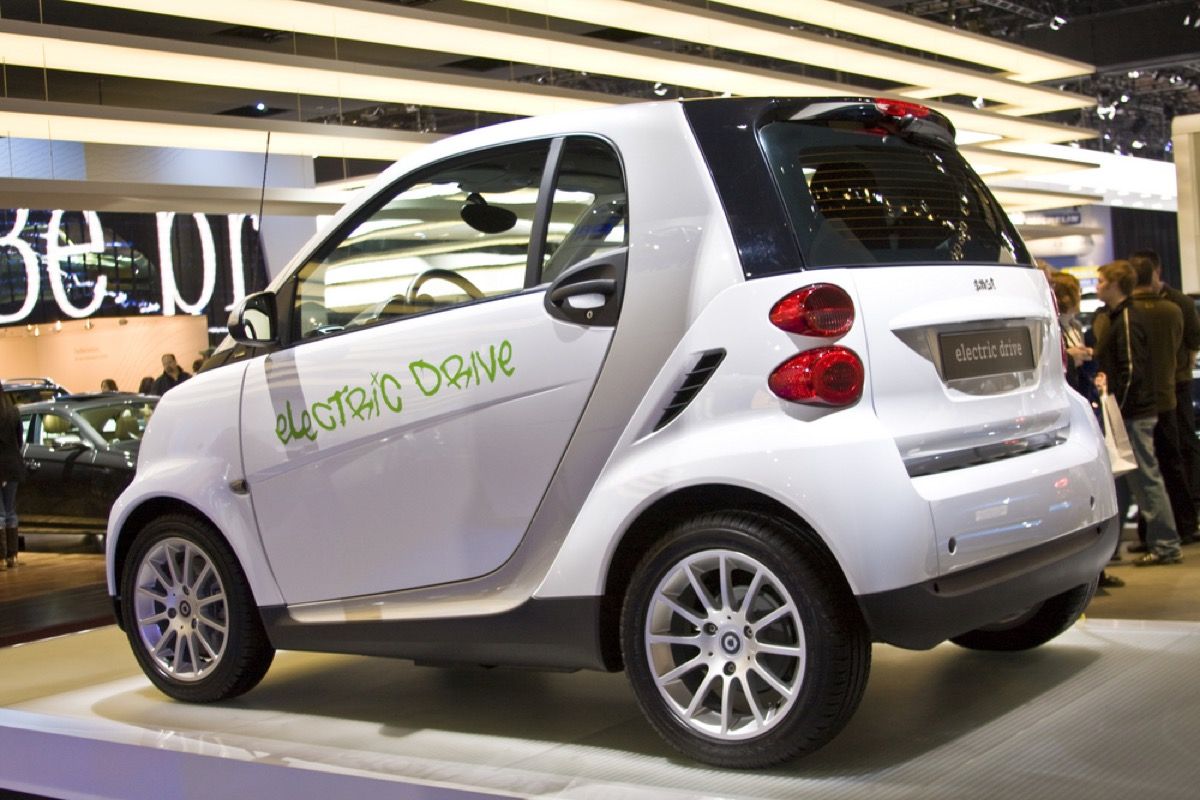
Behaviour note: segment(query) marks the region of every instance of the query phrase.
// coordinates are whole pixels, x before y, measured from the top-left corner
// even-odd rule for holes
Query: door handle
[[[593,257],[569,266],[548,286],[543,302],[545,310],[553,318],[576,325],[611,327],[616,325],[620,310],[627,257],[627,247]]]
[[[550,292],[549,299],[551,303],[560,304],[568,298],[588,294],[600,294],[610,298],[616,291],[616,280],[612,278],[597,278],[575,282],[570,282],[559,285]]]

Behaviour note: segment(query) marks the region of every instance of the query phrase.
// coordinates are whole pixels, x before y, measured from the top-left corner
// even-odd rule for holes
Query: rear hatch
[[[1049,286],[991,193],[955,149],[953,127],[943,116],[919,106],[891,101],[822,99],[813,101],[759,101],[745,106],[757,133],[750,159],[732,158],[739,121],[717,120],[711,111],[689,109],[689,116],[723,197],[748,278],[802,271],[852,275],[858,323],[866,336],[865,363],[870,403],[893,440],[916,487],[931,503],[943,568],[955,569],[1042,540],[1054,505],[1065,501],[1082,515],[1090,505],[1085,482],[1039,475],[1015,485],[1014,470],[972,469],[1058,446],[1068,439],[1070,414]],[[1061,496],[1065,485],[1084,493],[1078,498]]]

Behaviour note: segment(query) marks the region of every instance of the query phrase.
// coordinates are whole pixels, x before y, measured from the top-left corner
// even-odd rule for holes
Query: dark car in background
[[[7,378],[2,381],[3,390],[8,394],[15,404],[20,405],[36,402],[52,400],[69,394],[68,390],[59,385],[49,378],[38,378]]]
[[[132,394],[94,394],[68,396],[19,406],[25,437],[24,455],[27,475],[18,492],[17,507],[23,534],[56,533],[104,534],[111,504],[133,478],[140,442],[146,425],[158,401],[158,397]]]

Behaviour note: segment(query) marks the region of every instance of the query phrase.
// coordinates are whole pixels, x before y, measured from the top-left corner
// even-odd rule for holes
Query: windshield
[[[141,398],[136,401],[117,402],[100,406],[90,406],[78,411],[79,416],[99,434],[107,443],[140,440],[157,403],[157,399]]]
[[[927,145],[851,124],[833,125],[780,121],[767,124],[760,129],[760,141],[807,267],[868,266],[877,264],[967,262],[982,263],[1030,263],[1029,256],[1005,215],[978,177],[953,148]]]

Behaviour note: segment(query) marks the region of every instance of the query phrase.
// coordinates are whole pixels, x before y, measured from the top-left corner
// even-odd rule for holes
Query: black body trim
[[[300,623],[291,618],[285,606],[261,607],[260,612],[270,640],[276,648],[393,657],[436,663],[457,663],[565,669],[616,670],[618,665],[605,663],[600,638],[601,597],[571,597],[548,599],[532,598],[512,610],[494,615],[414,620],[339,621],[326,623]]]
[[[537,286],[541,281],[542,263],[554,190],[558,177],[559,167],[565,138],[560,136],[552,139],[538,190],[538,197],[532,222],[530,244],[527,260],[524,283],[525,287]]]
[[[915,585],[856,597],[874,640],[910,649],[929,649],[949,638],[994,622],[1039,602],[1095,580],[1114,551],[1120,529],[1115,515],[1108,520],[1012,555]]]
[[[763,119],[785,104],[775,99],[749,98],[708,102],[702,101],[684,102],[682,106],[718,190],[745,275],[749,278],[798,272],[805,264],[758,140],[758,129]],[[724,199],[729,197],[738,198],[732,207]]]

